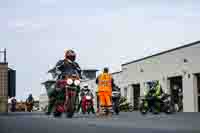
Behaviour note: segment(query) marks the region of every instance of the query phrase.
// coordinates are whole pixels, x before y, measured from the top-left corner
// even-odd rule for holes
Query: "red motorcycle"
[[[57,83],[57,89],[56,87],[57,92],[55,108],[54,116],[56,117],[61,116],[62,113],[66,113],[66,115],[68,118],[72,118],[76,108],[75,106],[76,106],[77,93],[80,89],[80,78],[78,76],[74,75],[72,76],[65,76],[64,80],[58,80]]]
[[[87,93],[84,97],[83,95],[82,104],[81,102],[82,107],[82,111],[85,115],[86,111],[89,115],[91,111],[93,114],[95,113],[94,108],[93,100],[91,95],[87,95]]]

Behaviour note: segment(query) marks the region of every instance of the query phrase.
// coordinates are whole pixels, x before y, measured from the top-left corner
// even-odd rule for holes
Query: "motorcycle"
[[[82,101],[81,105],[82,107],[82,111],[84,115],[87,111],[88,114],[90,114],[91,110],[94,115],[95,111],[94,113],[93,102],[93,100],[91,95],[86,94],[83,98]]]
[[[166,112],[164,113],[169,114],[173,113],[174,108],[173,107],[171,97],[171,95],[164,93],[161,97],[160,104],[160,108],[161,112]]]
[[[113,109],[117,116],[119,114],[120,110],[120,103],[119,103],[121,95],[119,91],[113,91],[112,94],[112,103]]]
[[[164,113],[169,114],[173,112],[173,107],[171,103],[171,96],[167,94],[163,94],[160,98],[159,100],[156,96],[153,96],[141,97],[140,104],[140,108],[139,108],[141,113],[144,114],[146,114],[148,112],[153,112],[154,114],[158,114],[160,112],[166,112]]]
[[[128,102],[126,97],[120,97],[119,104],[119,110],[123,112],[133,112],[134,111],[134,107],[133,107],[132,103]]]
[[[58,93],[57,98],[56,96],[56,100],[54,116],[57,117],[61,116],[62,113],[66,113],[66,115],[68,118],[72,118],[76,110],[76,102],[78,97],[77,94],[78,90],[80,90],[80,77],[75,74],[76,75],[69,76],[65,76],[64,80],[61,80],[63,79],[57,81],[57,85],[56,89]]]
[[[178,94],[177,98],[178,96],[177,100],[178,99],[174,104],[174,108],[175,112],[181,112],[183,109],[183,105],[182,101],[183,97],[183,94],[181,89],[178,90]]]

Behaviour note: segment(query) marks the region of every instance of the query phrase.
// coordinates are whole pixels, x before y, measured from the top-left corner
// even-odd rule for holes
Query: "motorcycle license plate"
[[[88,100],[91,100],[91,96],[86,96],[87,101]]]

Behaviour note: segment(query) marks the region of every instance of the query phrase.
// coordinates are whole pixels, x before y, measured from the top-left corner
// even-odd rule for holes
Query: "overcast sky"
[[[159,0],[104,0],[38,0],[0,0],[0,48],[7,48],[8,56],[9,66],[17,71],[17,98],[24,99],[31,92],[37,97],[41,92],[41,87],[40,83],[46,79],[46,73],[48,69],[56,63],[58,59],[62,58],[64,53],[64,48],[72,48],[78,53],[78,61],[82,68],[96,68],[100,69],[105,66],[111,67],[113,71],[120,70],[120,64],[146,56],[155,53],[199,40],[200,30],[200,1],[196,0],[168,0],[164,1]]]

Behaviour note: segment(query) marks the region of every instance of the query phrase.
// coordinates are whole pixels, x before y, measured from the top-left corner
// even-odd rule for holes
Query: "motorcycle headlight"
[[[76,86],[80,85],[80,80],[75,80],[74,83]]]
[[[73,84],[73,80],[71,79],[67,79],[67,84],[69,85]]]

